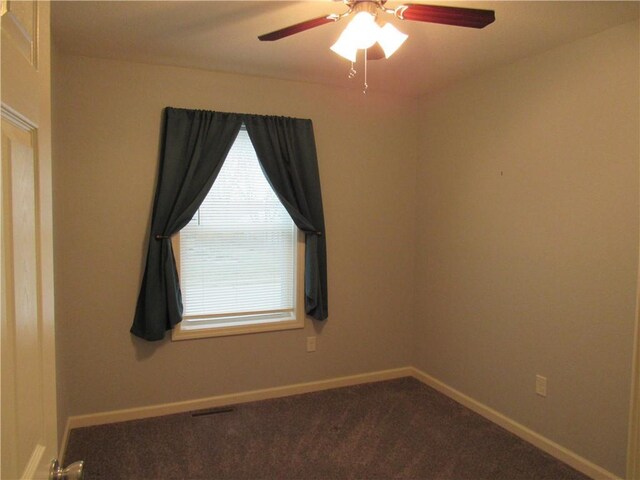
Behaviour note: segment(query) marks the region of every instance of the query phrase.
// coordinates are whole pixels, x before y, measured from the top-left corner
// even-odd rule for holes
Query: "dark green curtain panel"
[[[166,108],[162,147],[145,269],[131,332],[135,335],[149,341],[161,340],[167,331],[181,321],[183,309],[178,275],[170,238],[188,224],[211,188],[243,123],[246,127],[268,181],[296,224],[306,234],[305,285],[305,309],[308,315],[322,321],[328,317],[326,254],[323,211],[313,128],[310,120],[170,108]]]
[[[245,116],[244,123],[264,173],[271,186],[299,229],[305,233],[305,309],[307,314],[316,319],[323,320],[328,317],[328,308],[325,229],[321,193],[313,128],[311,120],[298,119],[282,117]]]
[[[241,119],[233,114],[166,108],[162,147],[145,269],[131,332],[135,335],[150,341],[161,340],[167,331],[181,321],[183,308],[177,270],[170,237],[186,226],[198,209],[211,187],[241,127]]]

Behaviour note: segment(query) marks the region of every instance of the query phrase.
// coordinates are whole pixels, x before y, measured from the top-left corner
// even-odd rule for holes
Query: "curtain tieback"
[[[156,240],[170,239],[172,237],[158,234],[154,236]]]

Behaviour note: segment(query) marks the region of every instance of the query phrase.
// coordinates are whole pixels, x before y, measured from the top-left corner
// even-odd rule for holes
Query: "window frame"
[[[193,339],[237,335],[304,328],[305,323],[304,286],[305,258],[305,234],[294,225],[296,232],[294,273],[295,271],[294,304],[293,315],[283,320],[267,320],[263,319],[247,320],[231,320],[232,316],[227,317],[229,321],[224,321],[226,317],[216,317],[217,325],[212,323],[201,328],[189,327],[184,321],[176,325],[172,330],[172,341],[188,340]],[[171,238],[178,275],[181,276],[180,239],[180,232]],[[204,318],[202,324],[207,323]]]

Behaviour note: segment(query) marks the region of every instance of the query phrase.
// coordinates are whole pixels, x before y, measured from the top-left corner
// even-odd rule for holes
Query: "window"
[[[226,335],[304,327],[302,290],[304,263],[302,235],[273,191],[263,173],[246,130],[242,128],[225,161],[217,178],[203,203],[188,225],[180,232],[174,245],[176,249],[184,309],[182,322],[174,329],[173,338],[178,340],[198,337]]]

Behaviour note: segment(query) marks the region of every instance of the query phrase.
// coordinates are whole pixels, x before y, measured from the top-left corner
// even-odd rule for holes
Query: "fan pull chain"
[[[366,95],[367,93],[368,86],[367,79],[367,64],[368,66],[367,59],[367,54],[368,50],[366,48],[364,51],[364,85],[363,94]]]
[[[357,73],[357,72],[354,67],[354,62],[351,62],[351,67],[348,73],[348,78],[351,79],[355,77]]]
[[[368,70],[367,49],[364,49],[364,77],[363,94],[366,96],[368,88],[367,78]],[[350,69],[348,73],[348,79],[352,79],[356,76],[357,72],[355,68],[355,64],[352,60]]]

